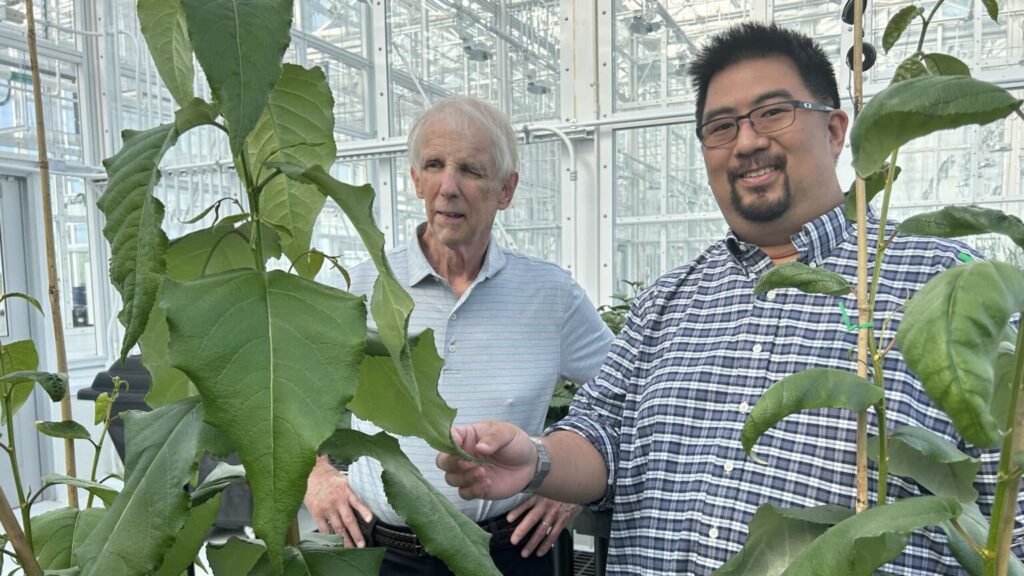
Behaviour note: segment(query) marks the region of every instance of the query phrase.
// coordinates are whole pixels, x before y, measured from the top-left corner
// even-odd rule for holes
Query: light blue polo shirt
[[[501,248],[492,237],[479,275],[458,300],[444,280],[434,271],[421,250],[418,239],[423,230],[422,224],[406,247],[389,252],[387,257],[400,283],[408,290],[415,302],[409,328],[410,334],[433,328],[438,352],[445,362],[439,381],[440,395],[457,411],[456,424],[468,424],[484,420],[508,421],[535,435],[540,433],[554,386],[563,378],[582,383],[596,376],[614,338],[579,285],[558,265]],[[438,488],[455,506],[476,522],[511,510],[524,496],[499,501],[463,500],[455,488],[448,486],[435,463],[436,451],[419,438],[398,437],[402,448],[428,481]],[[387,502],[380,482],[381,467],[376,460],[364,457],[355,462],[348,471],[353,489],[381,521],[389,524],[406,525]],[[372,262],[366,261],[351,269],[351,293],[370,295],[377,274]],[[353,428],[372,435],[380,430],[374,424],[353,418]]]

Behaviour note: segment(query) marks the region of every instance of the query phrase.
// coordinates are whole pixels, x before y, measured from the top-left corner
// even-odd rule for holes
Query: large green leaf
[[[355,390],[367,332],[364,299],[283,272],[231,271],[184,283],[167,279],[162,300],[170,331],[170,357],[173,365],[188,375],[203,397],[207,421],[228,436],[245,466],[254,496],[254,530],[268,545],[272,561],[279,566],[284,539],[305,494],[306,480],[313,466],[319,445],[333,432],[339,418]]]
[[[194,507],[190,510],[188,519],[171,548],[167,553],[161,566],[154,576],[181,576],[195,560],[206,539],[207,534],[215,521],[222,495],[218,494],[200,506]]]
[[[231,537],[224,544],[211,544],[207,549],[207,556],[211,567],[215,576],[248,576],[255,565],[266,552],[266,548],[263,543],[235,537]]]
[[[214,122],[216,112],[202,100],[195,99],[176,113],[176,121],[141,132],[127,131],[123,133],[123,147],[116,155],[103,161],[108,177],[106,189],[96,204],[105,216],[104,234],[110,244],[110,279],[120,294],[124,303],[120,318],[126,329],[120,355],[122,362],[145,330],[165,268],[165,256],[169,242],[161,227],[164,214],[163,204],[154,196],[153,191],[160,179],[159,162],[181,134],[196,126]]]
[[[270,92],[281,74],[281,61],[289,43],[292,18],[292,0],[180,0],[186,15],[189,34],[195,53],[227,122],[232,153],[236,155],[240,153],[245,139],[255,126],[268,101]]]
[[[278,168],[282,169],[288,176],[301,182],[314,184],[327,196],[336,202],[353,224],[369,252],[378,272],[378,276],[375,282],[370,307],[380,338],[390,353],[409,396],[414,399],[416,407],[420,410],[419,388],[416,383],[407,338],[409,317],[414,306],[412,299],[397,280],[385,256],[385,239],[374,220],[372,210],[374,195],[371,185],[353,186],[334,179],[320,166],[307,167],[290,164],[278,164]]]
[[[106,509],[94,508],[83,510],[75,508],[63,508],[44,513],[32,519],[32,529],[33,547],[42,570],[57,570],[70,568],[74,565],[73,561],[74,553],[97,526],[107,511]]]
[[[999,6],[997,0],[982,0],[982,2],[985,7],[988,14],[992,21],[996,22],[998,18]]]
[[[1003,88],[965,76],[927,76],[898,82],[884,89],[866,104],[855,122],[851,132],[851,144],[854,158],[853,165],[859,175],[865,176],[876,172],[894,149],[916,138],[940,130],[975,124],[985,124],[1005,117],[1022,104]]]
[[[263,167],[266,161],[283,161],[305,166],[319,165],[329,170],[335,159],[336,147],[334,136],[334,100],[323,71],[319,68],[307,69],[291,64],[284,66],[281,76],[270,95],[269,103],[246,141],[251,172],[265,176],[271,171]],[[314,277],[308,256],[314,224],[325,203],[325,196],[314,187],[283,176],[270,181],[261,193],[259,210],[261,217],[285,227],[292,235],[282,239],[284,252],[294,264],[297,272],[308,278]]]
[[[945,439],[931,431],[922,428],[907,426],[892,431],[889,437],[888,457],[890,474],[911,478],[934,495],[954,498],[961,502],[974,502],[979,494],[972,484],[980,467],[980,461],[963,453]],[[878,438],[874,437],[869,440],[869,456],[877,462],[878,452]]]
[[[253,253],[249,245],[249,226],[243,224],[236,228],[232,223],[222,221],[214,226],[191,233],[171,241],[166,257],[167,267],[167,277],[180,281],[192,280],[206,274],[212,274],[234,269],[252,269],[256,266]],[[197,393],[184,373],[171,366],[168,354],[169,337],[164,310],[158,306],[154,306],[146,330],[138,342],[142,351],[142,361],[152,376],[151,388],[146,397],[147,404],[154,408],[174,402]],[[264,258],[278,258],[282,254],[278,235],[271,228],[265,227],[262,233]]]
[[[879,507],[870,508],[835,525],[805,548],[799,556],[791,563],[783,574],[787,576],[872,576],[878,567],[899,556],[906,544],[910,533],[920,528],[940,524],[959,515],[962,509],[955,499],[931,496],[904,499]]]
[[[936,405],[948,414],[959,433],[968,441],[982,448],[996,447],[1002,440],[1001,424],[992,418],[990,405],[993,395],[995,376],[994,366],[1004,331],[1012,314],[1024,309],[1024,271],[1004,263],[980,261],[954,267],[933,278],[910,301],[897,333],[899,348],[909,367],[913,370]]]
[[[866,202],[870,203],[875,196],[885,188],[885,183],[889,169],[889,164],[885,162],[881,169],[864,179],[865,183],[865,192]],[[852,182],[845,196],[844,205],[844,214],[848,221],[856,221],[856,199],[855,188],[856,182]],[[893,179],[894,183],[898,178],[902,169],[897,165],[894,170]]]
[[[41,421],[36,421],[36,429],[41,433],[47,436],[65,439],[91,439],[91,433],[81,425],[73,420],[59,422]]]
[[[180,106],[184,106],[194,97],[193,86],[195,72],[185,16],[179,0],[138,0],[137,13],[142,32],[158,72],[172,96]]]
[[[104,502],[105,506],[110,507],[118,494],[117,490],[106,485],[91,481],[58,474],[47,474],[41,477],[42,486],[41,490],[55,485],[68,485],[84,489],[93,494]]]
[[[742,549],[714,572],[715,576],[741,576],[745,575],[776,576],[783,573],[787,567],[804,548],[829,528],[853,515],[850,509],[832,505],[803,509],[784,509],[765,504],[759,508],[748,525],[748,537]]]
[[[971,76],[970,69],[967,64],[955,57],[944,53],[929,53],[922,56],[921,60],[930,74],[947,76],[952,75]]]
[[[343,548],[339,546],[325,546],[320,543],[301,541],[298,547],[288,546],[284,552],[284,576],[321,576],[334,575],[357,576],[377,576],[380,572],[380,568],[386,548]],[[263,556],[248,576],[277,576],[278,572],[272,569],[268,556]]]
[[[0,344],[0,377],[19,371],[35,371],[38,367],[38,356],[33,340],[21,340],[6,345]],[[9,384],[11,394],[11,411],[16,414],[29,398],[34,388],[35,383],[30,379],[25,379],[17,383]],[[2,409],[0,409],[0,415],[2,415]]]
[[[984,572],[983,561],[981,557],[971,546],[960,532],[952,525],[952,521],[948,521],[941,524],[948,537],[950,551],[970,576],[983,576]],[[989,523],[975,503],[962,503],[963,512],[956,520],[960,527],[969,534],[974,542],[984,545],[987,541],[989,528]],[[1010,554],[1007,576],[1024,576],[1024,565],[1015,555]]]
[[[437,391],[437,385],[443,363],[437,353],[432,329],[426,330],[420,336],[411,354],[411,358],[420,392],[421,411],[416,405],[415,399],[410,397],[402,383],[395,364],[387,357],[365,356],[360,373],[360,383],[356,394],[348,408],[361,419],[371,421],[389,432],[404,436],[416,436],[422,438],[439,451],[449,450],[451,445],[450,430],[457,412],[447,404]]]
[[[41,387],[54,402],[60,401],[68,391],[68,378],[66,374],[62,374],[38,371],[17,371],[0,377],[0,384],[5,390],[12,387],[17,386],[27,380],[33,382],[39,383]]]
[[[76,558],[84,576],[123,576],[155,573],[189,516],[188,494],[182,489],[192,478],[204,408],[198,398],[190,398],[147,413],[129,411],[124,414],[126,445],[125,486],[97,527],[77,551]]]
[[[884,395],[881,390],[866,380],[848,371],[825,368],[814,368],[793,374],[774,384],[759,399],[745,421],[741,436],[741,442],[744,449],[751,458],[760,462],[751,450],[760,436],[785,417],[803,410],[822,408],[844,408],[855,412],[864,410],[880,401]]]
[[[795,288],[809,294],[822,294],[836,296],[843,296],[851,293],[852,289],[846,279],[838,274],[827,270],[811,267],[801,262],[794,261],[774,267],[760,277],[753,291],[758,294],[780,288]]]
[[[894,15],[890,19],[884,31],[882,44],[884,52],[888,53],[900,38],[903,34],[907,27],[914,18],[923,14],[923,8],[913,5],[909,5],[902,8]]]
[[[1019,217],[996,210],[971,205],[967,206],[947,206],[937,211],[915,215],[907,219],[899,225],[900,232],[908,234],[930,235],[950,238],[989,233],[998,233],[1006,236],[1019,246],[1024,249],[1024,223]]]
[[[384,490],[390,504],[420,538],[427,552],[443,561],[458,576],[499,575],[489,555],[489,535],[457,509],[422,477],[418,470],[401,451],[397,440],[383,432],[370,436],[353,430],[341,429],[320,447],[322,451],[345,463],[350,463],[365,455],[378,460],[383,468],[382,479]]]

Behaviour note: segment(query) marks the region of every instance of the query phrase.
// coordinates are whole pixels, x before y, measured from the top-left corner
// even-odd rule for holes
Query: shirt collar
[[[407,243],[407,250],[409,255],[408,266],[408,287],[414,286],[428,277],[440,278],[427,259],[420,246],[419,239],[426,227],[426,223],[420,223]],[[478,274],[476,282],[480,282],[497,274],[506,265],[506,257],[504,252],[497,243],[492,232],[481,269]]]
[[[855,234],[854,225],[845,218],[844,205],[840,205],[804,224],[799,232],[791,237],[791,241],[800,253],[799,261],[807,263],[819,263],[851,235]],[[726,248],[740,263],[746,265],[759,258],[760,251],[756,245],[743,241],[730,229],[725,239]]]

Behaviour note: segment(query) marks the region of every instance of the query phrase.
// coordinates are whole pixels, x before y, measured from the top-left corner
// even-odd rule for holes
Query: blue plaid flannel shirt
[[[838,409],[815,410],[791,416],[762,436],[754,450],[769,465],[760,465],[747,458],[740,445],[740,432],[748,412],[767,388],[792,373],[819,366],[855,371],[856,330],[849,330],[839,303],[855,314],[857,307],[854,295],[838,298],[780,288],[757,296],[752,292],[759,276],[773,265],[761,250],[729,234],[687,265],[666,274],[638,298],[601,371],[577,395],[568,417],[552,428],[577,431],[601,452],[610,470],[606,498],[594,506],[614,505],[608,574],[709,574],[743,547],[750,518],[761,504],[800,508],[832,503],[853,509],[855,497],[855,415]],[[903,304],[933,276],[959,263],[960,254],[978,255],[960,241],[901,235],[887,248],[877,301],[876,325],[891,317],[886,329],[875,332],[887,342],[894,337]],[[987,515],[993,499],[997,455],[965,446],[944,414],[935,408],[895,348],[885,358],[889,430],[905,425],[921,426],[944,436],[983,461],[977,484],[982,511]],[[792,239],[804,263],[836,272],[856,284],[856,231],[839,207],[806,224]],[[882,568],[892,574],[938,575],[964,573],[947,551],[946,537],[939,528],[915,533],[901,557]],[[890,499],[922,494],[922,489],[910,480],[890,477]],[[869,214],[869,251],[873,260],[879,222]],[[1019,515],[1014,550],[1020,556],[1022,535]],[[878,435],[872,414],[869,435]],[[875,499],[875,475],[871,483],[871,498]]]

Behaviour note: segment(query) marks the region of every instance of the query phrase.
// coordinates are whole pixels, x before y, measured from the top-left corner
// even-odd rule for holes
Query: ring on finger
[[[545,529],[545,535],[547,535],[551,533],[553,529],[553,526],[547,522],[542,520],[541,525],[546,528]]]

